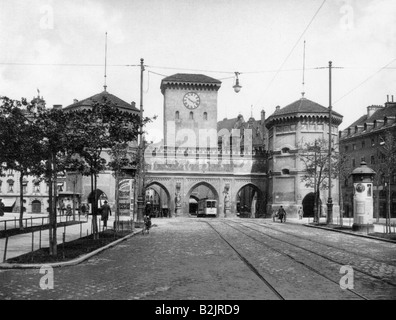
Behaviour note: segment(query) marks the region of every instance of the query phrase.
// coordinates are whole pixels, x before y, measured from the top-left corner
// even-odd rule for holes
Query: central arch
[[[219,215],[219,196],[217,190],[210,183],[203,181],[202,181],[193,185],[189,190],[186,195],[186,203],[190,203],[190,198],[194,199],[198,201],[201,199],[205,198],[206,196],[204,193],[200,192],[193,194],[194,191],[198,188],[202,186],[206,187],[206,188],[211,192],[206,194],[211,198],[212,198],[217,201],[216,214],[217,218]]]

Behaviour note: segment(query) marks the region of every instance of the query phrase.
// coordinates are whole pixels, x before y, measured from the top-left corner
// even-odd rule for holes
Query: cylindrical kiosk
[[[355,231],[363,231],[372,232],[374,228],[373,221],[373,179],[375,174],[375,171],[368,167],[365,162],[361,162],[360,166],[353,170],[351,174],[353,178],[354,190],[354,222],[352,228]]]

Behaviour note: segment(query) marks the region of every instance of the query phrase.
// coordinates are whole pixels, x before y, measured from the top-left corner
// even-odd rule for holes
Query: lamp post
[[[329,150],[328,154],[329,160],[329,173],[328,171],[329,177],[329,185],[327,207],[327,224],[332,224],[333,222],[333,204],[331,190],[331,166],[332,144],[332,126],[331,122],[332,116],[332,77],[331,79],[332,73],[331,75],[332,67],[332,61],[329,61]]]
[[[137,201],[137,208],[138,206],[137,215],[137,222],[143,222],[143,216],[145,207],[144,196],[144,153],[143,124],[143,81],[144,63],[144,59],[140,59],[141,74],[140,75],[140,122],[139,135],[138,158],[138,164],[139,168],[138,175]]]

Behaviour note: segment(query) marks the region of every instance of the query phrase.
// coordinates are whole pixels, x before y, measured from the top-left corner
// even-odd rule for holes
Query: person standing
[[[101,207],[101,219],[103,222],[103,227],[106,227],[107,229],[107,221],[109,217],[109,214],[111,217],[111,210],[110,206],[109,206],[107,201],[104,201],[104,203]]]
[[[298,214],[300,221],[303,217],[303,210],[301,206],[298,211]]]

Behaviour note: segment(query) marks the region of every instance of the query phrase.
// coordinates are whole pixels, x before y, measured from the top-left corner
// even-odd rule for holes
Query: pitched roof
[[[87,107],[92,107],[92,106],[95,102],[100,103],[105,101],[109,101],[110,105],[116,106],[123,111],[128,111],[139,112],[139,110],[131,104],[130,104],[114,95],[107,92],[108,91],[104,91],[98,94],[97,94],[85,99],[72,104],[64,108],[66,110],[73,110],[82,108]]]
[[[329,113],[329,109],[317,103],[305,98],[302,98],[298,100],[276,111],[275,111],[274,115],[282,115],[300,113],[324,113],[328,114]],[[342,116],[340,114],[334,111],[331,112],[335,115],[340,116]]]
[[[387,102],[389,103],[385,103],[385,106],[370,106],[367,108],[376,109],[369,117],[368,114],[366,114],[360,117],[345,129],[342,131],[341,136],[342,139],[347,139],[356,137],[361,135],[383,130],[392,127],[396,127],[396,103]],[[377,126],[369,125],[365,126],[365,124],[372,124],[377,120]],[[384,121],[386,117],[389,121],[386,125]],[[349,130],[351,129],[355,129],[357,126],[358,130]]]
[[[221,81],[218,80],[207,76],[202,74],[191,74],[179,73],[171,76],[165,77],[162,81],[173,82],[177,82],[198,83],[206,83],[221,84]]]
[[[163,94],[165,87],[170,86],[178,85],[191,86],[203,86],[207,88],[209,87],[218,90],[221,85],[221,81],[207,76],[202,74],[190,74],[178,73],[167,77],[162,80],[160,88]]]
[[[269,117],[267,118],[266,123],[267,128],[272,125],[274,120],[280,120],[284,118],[294,117],[298,116],[318,116],[328,118],[329,113],[329,109],[317,103],[305,98],[302,98],[282,108],[277,107],[276,111]],[[336,121],[336,123],[341,123],[343,116],[332,109],[332,121]]]

